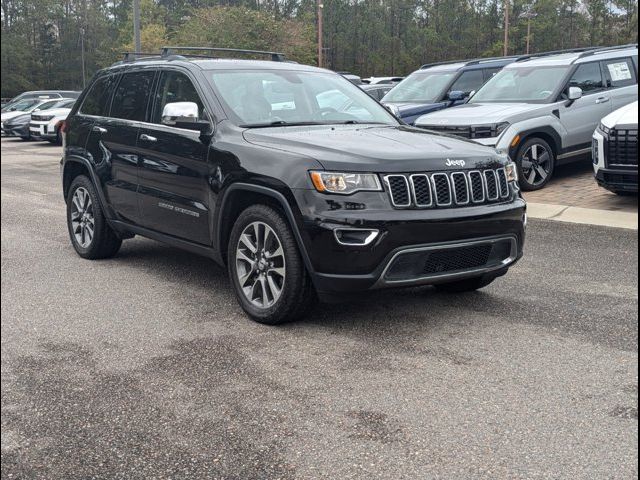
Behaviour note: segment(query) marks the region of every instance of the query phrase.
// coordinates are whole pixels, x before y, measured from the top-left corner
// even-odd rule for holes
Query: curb
[[[528,203],[527,211],[529,218],[543,219],[571,223],[594,225],[634,230],[638,230],[638,213],[603,210],[560,205],[535,203]]]

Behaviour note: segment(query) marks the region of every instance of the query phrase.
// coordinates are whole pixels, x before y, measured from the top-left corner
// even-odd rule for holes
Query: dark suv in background
[[[433,284],[446,291],[461,292],[482,288],[507,271],[522,255],[526,214],[515,176],[515,167],[506,156],[477,144],[404,126],[371,97],[338,74],[313,67],[278,61],[201,58],[217,49],[165,48],[160,56],[120,62],[98,73],[63,124],[64,154],[61,165],[70,239],[77,253],[88,260],[115,256],[123,240],[138,234],[209,257],[227,268],[240,305],[255,320],[273,325],[302,316],[314,298],[380,288]],[[196,52],[197,58],[173,52]],[[264,52],[281,61],[281,55]]]
[[[382,98],[382,102],[399,118],[411,125],[421,116],[439,110],[462,104],[488,80],[505,66],[516,60],[520,57],[501,57],[427,64],[407,77]]]

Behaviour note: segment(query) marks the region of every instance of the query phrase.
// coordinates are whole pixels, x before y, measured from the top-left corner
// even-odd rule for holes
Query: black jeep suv
[[[469,141],[404,126],[374,99],[339,75],[325,70],[286,62],[276,53],[271,61],[204,58],[200,49],[197,56],[179,55],[167,47],[158,57],[127,59],[99,72],[82,95],[63,126],[64,152],[61,168],[70,237],[76,252],[84,258],[97,259],[115,255],[124,239],[140,235],[205,255],[227,268],[241,307],[255,320],[273,325],[301,316],[315,298],[379,288],[432,284],[446,291],[459,292],[482,288],[504,273],[522,256],[527,209],[518,189],[515,168],[506,156]]]

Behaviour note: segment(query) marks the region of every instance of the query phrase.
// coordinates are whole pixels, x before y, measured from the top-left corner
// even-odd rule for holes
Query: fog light
[[[340,228],[335,228],[334,233],[337,242],[341,245],[350,246],[366,246],[371,244],[379,235],[379,230],[373,229]]]

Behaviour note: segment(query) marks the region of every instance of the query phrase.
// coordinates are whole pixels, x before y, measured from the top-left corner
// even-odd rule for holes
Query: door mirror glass
[[[569,87],[567,95],[567,98],[571,101],[575,101],[583,97],[583,90],[579,87]]]
[[[168,103],[164,106],[161,120],[162,124],[172,126],[177,126],[180,124],[197,123],[199,119],[198,105],[193,102],[176,102],[172,103]]]
[[[448,99],[451,101],[459,101],[464,100],[467,96],[465,92],[459,90],[455,90],[448,93]]]

